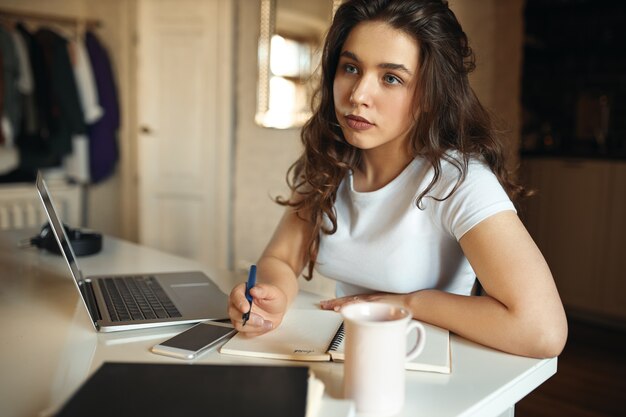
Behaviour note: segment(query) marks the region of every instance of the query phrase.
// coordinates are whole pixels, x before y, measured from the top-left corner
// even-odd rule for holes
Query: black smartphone
[[[163,342],[152,347],[151,350],[154,353],[173,357],[181,359],[193,360],[213,346],[233,335],[236,331],[230,323],[225,323],[210,321],[206,321],[195,325],[189,329]]]

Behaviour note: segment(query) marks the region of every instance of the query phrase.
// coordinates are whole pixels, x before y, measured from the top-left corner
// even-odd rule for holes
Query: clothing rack
[[[0,8],[0,18],[6,18],[14,20],[21,20],[34,21],[42,23],[52,23],[77,27],[97,28],[103,25],[100,20],[90,18],[74,17],[70,17],[53,14],[39,13],[34,12],[5,9]]]
[[[85,29],[99,28],[103,25],[100,20],[91,18],[60,16],[62,15],[15,10],[0,8],[0,20],[33,22],[43,24],[53,24],[72,27],[78,33]],[[88,184],[80,184],[81,194],[81,200],[80,227],[86,227],[88,223]]]

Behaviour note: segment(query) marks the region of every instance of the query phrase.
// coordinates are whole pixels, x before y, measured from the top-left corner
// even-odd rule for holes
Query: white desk
[[[163,362],[182,363],[178,360],[152,354],[148,350],[151,346],[189,327],[179,326],[147,330],[102,334],[95,332],[80,302],[66,266],[60,257],[33,249],[17,249],[17,242],[32,235],[32,231],[0,232],[0,415],[5,417],[38,416],[67,399],[78,386],[105,361]],[[556,372],[557,359],[537,360],[502,353],[452,336],[452,375],[407,371],[406,406],[400,416],[512,416],[514,404],[546,380]],[[205,271],[227,294],[237,278],[230,273],[209,268],[192,261],[105,236],[103,251],[98,255],[78,258],[82,269],[86,274],[169,271],[198,269]],[[326,385],[321,416],[346,415],[350,403],[342,399],[343,365],[339,363],[306,363]],[[222,355],[214,350],[201,357],[196,363],[279,364],[302,364],[295,362],[257,359]],[[302,292],[296,302],[298,308],[316,308],[317,295]]]

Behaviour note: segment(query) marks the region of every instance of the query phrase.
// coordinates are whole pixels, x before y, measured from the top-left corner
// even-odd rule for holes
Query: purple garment
[[[103,116],[96,122],[88,126],[90,165],[90,174],[92,183],[97,183],[107,178],[113,173],[118,157],[117,131],[120,125],[120,118],[117,93],[114,75],[108,54],[94,33],[88,31],[85,36],[85,43],[93,71],[100,106],[105,110]]]

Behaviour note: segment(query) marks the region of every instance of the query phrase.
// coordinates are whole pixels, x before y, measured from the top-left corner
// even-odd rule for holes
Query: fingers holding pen
[[[231,322],[237,331],[253,335],[267,332],[273,328],[273,324],[270,320],[265,320],[261,314],[264,314],[259,309],[256,302],[259,295],[256,286],[249,291],[253,298],[252,306],[252,310],[250,311],[251,306],[245,295],[245,284],[243,283],[234,287],[230,294],[228,312]],[[249,317],[245,324],[243,318],[244,314],[250,312]]]
[[[247,312],[242,315],[242,322],[243,320],[242,326],[244,326],[249,319],[252,309],[253,301],[253,297],[250,292],[253,287],[255,286],[256,282],[256,269],[257,271],[256,265],[251,265],[249,272],[248,279],[245,285],[245,296],[249,304],[250,304]]]

